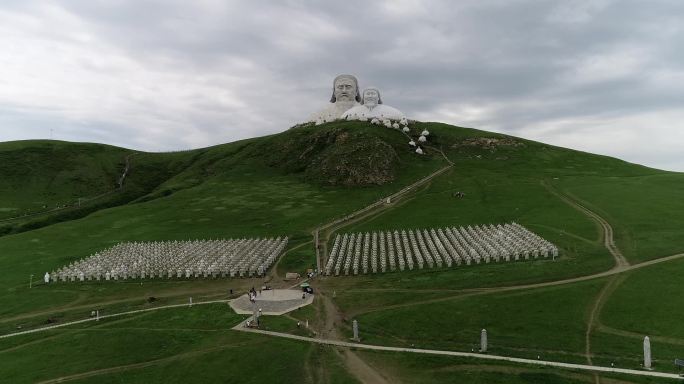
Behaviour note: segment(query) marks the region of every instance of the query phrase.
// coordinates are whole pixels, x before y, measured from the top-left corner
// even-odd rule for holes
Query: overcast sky
[[[274,1],[81,1],[45,2],[2,0],[0,7],[0,141],[44,138],[105,143],[152,151],[195,148],[278,132],[302,121],[329,101],[334,75],[348,72],[358,76],[361,87],[373,85],[381,89],[384,102],[419,120],[443,122],[506,133],[558,145],[612,156],[663,169],[684,171],[684,1],[568,1],[338,1],[334,2]]]

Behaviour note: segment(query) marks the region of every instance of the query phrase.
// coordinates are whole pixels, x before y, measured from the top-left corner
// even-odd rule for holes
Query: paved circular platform
[[[256,308],[262,310],[262,314],[269,315],[280,315],[310,304],[313,302],[313,295],[305,294],[304,300],[302,297],[303,292],[301,290],[287,289],[277,289],[273,290],[265,290],[256,296]],[[250,302],[248,294],[245,294],[229,302],[232,309],[239,314],[253,314],[255,304]]]

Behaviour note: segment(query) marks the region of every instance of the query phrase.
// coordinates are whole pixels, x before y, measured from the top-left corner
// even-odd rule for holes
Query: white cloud
[[[417,118],[499,131],[570,147],[617,156],[656,167],[684,170],[680,106],[684,94],[684,59],[676,48],[684,41],[684,30],[676,16],[684,11],[684,6],[675,1],[653,1],[647,8],[634,2],[578,1],[568,3],[482,1],[473,3],[399,1],[327,3],[303,2],[228,2],[208,0],[189,3],[180,1],[152,2],[117,1],[21,2],[4,4],[0,17],[0,140],[47,138],[52,128],[56,138],[81,141],[96,141],[149,150],[180,149],[210,145],[280,131],[296,123],[327,102],[333,77],[339,73],[357,73],[363,86],[380,85],[385,101]]]

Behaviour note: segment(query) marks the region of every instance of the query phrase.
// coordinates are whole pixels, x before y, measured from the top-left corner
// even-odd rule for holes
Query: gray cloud
[[[300,121],[326,103],[333,77],[339,73],[355,73],[363,86],[376,85],[382,90],[384,100],[415,118],[493,130],[560,145],[614,156],[660,168],[684,171],[684,139],[682,135],[684,79],[684,33],[679,17],[684,13],[684,3],[677,1],[539,1],[533,0],[464,2],[434,1],[337,2],[323,5],[312,1],[259,2],[183,1],[80,1],[58,2],[4,2],[0,17],[0,140],[47,138],[51,128],[56,139],[95,141],[148,150],[186,149],[278,132]]]

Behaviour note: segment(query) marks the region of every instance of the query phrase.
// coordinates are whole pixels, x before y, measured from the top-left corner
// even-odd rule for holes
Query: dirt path
[[[599,323],[596,328],[598,330],[605,333],[631,338],[637,339],[643,341],[645,335],[641,333],[634,332],[616,329]],[[655,336],[649,336],[650,340],[656,341],[656,342],[676,345],[680,346],[684,346],[684,339],[671,337]]]
[[[550,192],[563,201],[574,208],[580,211],[591,218],[598,223],[602,231],[602,236],[604,245],[614,258],[616,269],[624,269],[630,265],[614,242],[614,232],[612,226],[602,217],[581,204],[574,198],[561,192],[547,182],[542,180],[542,185]]]
[[[355,353],[346,347],[343,351],[344,361],[348,370],[356,379],[365,384],[389,384],[390,382]]]
[[[349,373],[362,383],[381,383],[379,384],[389,383],[382,375],[370,366],[352,351],[348,348],[344,348],[341,352],[337,350],[338,355],[344,363]],[[341,340],[344,338],[338,333],[337,326],[343,322],[342,316],[330,298],[320,293],[317,297],[322,301],[325,320],[321,329],[319,330],[318,335],[322,338],[334,340]]]
[[[615,265],[612,271],[623,272],[629,269],[629,263],[615,243],[614,238],[614,232],[610,223],[601,216],[587,208],[568,194],[561,192],[546,181],[542,181],[542,185],[549,191],[563,201],[592,219],[599,225],[601,229],[604,247],[610,252],[614,259]],[[585,353],[588,365],[593,365],[591,349],[591,337],[592,331],[598,326],[598,319],[602,308],[608,298],[626,277],[615,274],[610,278],[595,300],[591,309],[585,335]],[[598,374],[594,374],[595,384],[600,384],[601,380]]]
[[[590,311],[585,334],[585,354],[588,365],[593,365],[591,349],[591,334],[597,327],[599,323],[599,315],[607,299],[615,290],[626,277],[625,275],[613,275],[608,281],[601,290],[594,302]],[[598,374],[594,373],[594,380],[595,384],[601,384],[601,379]]]

